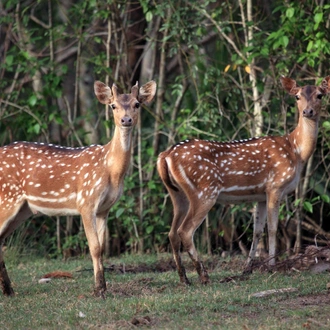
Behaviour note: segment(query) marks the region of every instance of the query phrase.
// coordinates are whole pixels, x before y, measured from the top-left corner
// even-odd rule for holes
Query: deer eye
[[[295,96],[296,100],[300,100],[300,95],[297,95]]]
[[[318,94],[317,97],[318,99],[322,99],[323,95],[324,94]]]
[[[110,105],[113,110],[117,108],[116,107],[115,104],[112,104]]]
[[[140,107],[140,103],[138,101],[135,105],[135,108],[139,109],[138,108]]]

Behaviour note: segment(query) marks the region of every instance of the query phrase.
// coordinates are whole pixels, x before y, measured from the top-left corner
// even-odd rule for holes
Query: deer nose
[[[303,110],[303,116],[309,118],[313,117],[314,115],[314,110],[312,109],[307,109]]]
[[[122,117],[121,120],[121,124],[124,126],[132,126],[132,118],[130,117],[124,116],[126,117]]]

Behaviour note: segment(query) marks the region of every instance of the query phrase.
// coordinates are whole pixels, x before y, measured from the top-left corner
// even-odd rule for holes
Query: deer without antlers
[[[95,295],[104,297],[106,289],[102,258],[102,253],[104,246],[106,221],[110,208],[120,197],[123,191],[123,181],[130,162],[132,141],[132,131],[137,122],[140,105],[152,101],[156,91],[156,83],[152,80],[139,89],[137,84],[131,88],[131,94],[119,94],[115,85],[111,89],[101,82],[97,81],[93,84],[95,93],[100,103],[110,105],[113,111],[115,128],[112,140],[104,146],[96,145],[80,148],[70,148],[40,143],[16,142],[0,148],[0,204],[1,208],[0,221],[0,284],[5,295],[12,296],[14,292],[3,261],[2,246],[5,238],[9,235],[25,220],[33,214],[40,213],[51,216],[58,215],[81,215],[88,242],[94,270],[95,288]]]
[[[207,283],[209,279],[207,271],[198,256],[193,240],[194,233],[201,224],[209,211],[215,203],[232,204],[244,202],[257,202],[257,206],[254,219],[253,241],[245,267],[245,272],[251,272],[257,246],[264,229],[266,216],[268,220],[269,248],[269,263],[272,267],[275,263],[276,237],[280,202],[283,197],[294,190],[297,185],[304,165],[314,151],[317,139],[322,97],[330,90],[330,75],[322,81],[320,86],[310,86],[298,87],[295,81],[289,78],[281,77],[281,83],[285,90],[291,95],[295,96],[299,112],[299,123],[292,133],[282,136],[272,136],[258,137],[243,141],[221,142],[198,140],[187,140],[173,146],[159,155],[157,165],[159,174],[169,193],[173,204],[174,214],[169,237],[181,282],[189,284],[180,256],[180,250],[181,244],[188,253],[193,262],[202,283]]]

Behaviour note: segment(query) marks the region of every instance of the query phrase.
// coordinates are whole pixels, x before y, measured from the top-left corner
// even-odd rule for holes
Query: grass
[[[0,323],[2,329],[129,329],[137,328],[166,329],[320,329],[330,329],[330,295],[326,289],[326,284],[330,282],[329,273],[315,275],[309,272],[269,273],[256,272],[243,281],[219,282],[227,276],[240,275],[239,264],[243,266],[244,260],[228,260],[224,261],[219,258],[212,258],[214,268],[210,271],[211,283],[207,286],[199,284],[196,273],[190,270],[188,274],[194,285],[187,287],[179,284],[176,271],[158,272],[151,271],[160,263],[170,263],[171,255],[129,256],[104,261],[106,266],[115,265],[132,269],[142,264],[149,272],[127,273],[123,274],[116,266],[112,272],[107,272],[108,289],[107,300],[92,297],[93,285],[93,275],[91,261],[87,258],[78,258],[67,261],[51,260],[25,256],[20,260],[6,257],[6,265],[17,295],[11,299],[0,295]],[[55,270],[69,271],[74,275],[74,279],[54,279],[49,283],[39,285],[38,281],[42,275]],[[262,298],[252,298],[251,294],[261,291],[288,287],[298,288],[296,292],[272,295]],[[189,261],[185,259],[185,264],[189,265]]]

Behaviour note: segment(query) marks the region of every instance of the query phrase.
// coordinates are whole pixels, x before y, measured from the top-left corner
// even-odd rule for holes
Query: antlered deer
[[[169,193],[173,204],[174,214],[169,237],[181,282],[189,284],[180,256],[180,250],[181,244],[188,253],[193,262],[202,283],[207,283],[209,279],[207,271],[198,256],[193,240],[194,233],[201,224],[209,211],[216,202],[227,204],[246,202],[257,202],[257,206],[254,221],[253,241],[245,268],[245,272],[250,272],[258,243],[264,229],[266,216],[268,220],[269,250],[270,266],[275,265],[276,237],[280,202],[283,197],[294,190],[297,185],[304,165],[314,151],[317,139],[322,97],[330,91],[330,75],[322,81],[320,86],[310,86],[298,87],[295,81],[285,77],[280,78],[282,85],[289,94],[296,97],[299,114],[299,122],[294,131],[284,136],[272,136],[258,137],[242,141],[222,142],[199,140],[187,140],[173,146],[159,155],[157,165],[159,174]]]
[[[93,263],[95,283],[95,295],[104,297],[106,286],[102,258],[102,253],[104,246],[106,220],[110,209],[120,197],[123,191],[123,181],[130,162],[132,141],[132,131],[137,122],[139,109],[141,104],[150,102],[154,97],[156,90],[156,83],[152,80],[139,89],[137,84],[131,88],[131,94],[119,94],[115,85],[111,89],[98,80],[94,84],[94,91],[99,101],[103,104],[109,104],[112,108],[115,126],[114,134],[112,140],[104,146],[96,145],[80,148],[70,148],[40,143],[16,142],[0,148],[0,284],[5,295],[12,296],[14,292],[3,261],[2,246],[5,238],[9,235],[25,220],[34,214],[39,213],[51,216],[58,215],[81,215]]]

